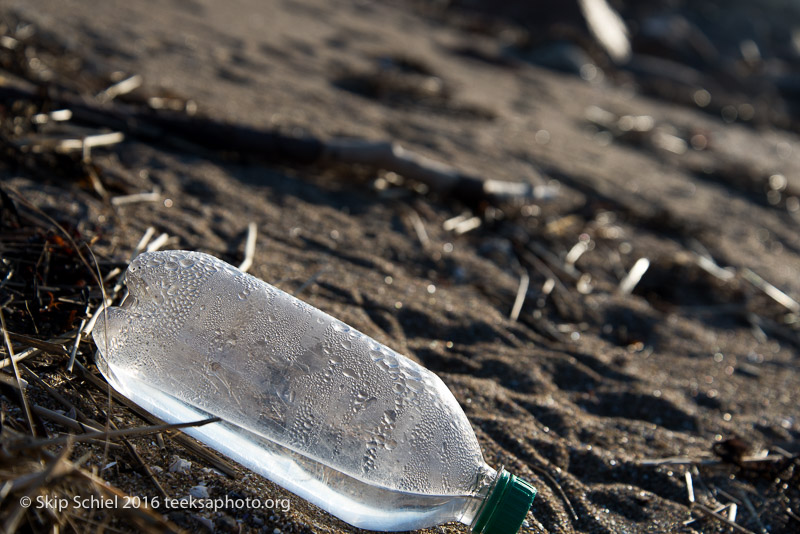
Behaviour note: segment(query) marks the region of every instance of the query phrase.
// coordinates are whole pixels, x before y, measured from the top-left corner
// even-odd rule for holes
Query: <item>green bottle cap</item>
[[[480,510],[472,528],[473,534],[515,534],[522,524],[531,506],[537,490],[527,482],[501,469],[498,475],[497,481]]]

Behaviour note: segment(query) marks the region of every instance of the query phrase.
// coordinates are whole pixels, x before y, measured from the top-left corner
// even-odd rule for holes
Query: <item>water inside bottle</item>
[[[185,432],[354,525],[377,530],[417,529],[456,519],[469,524],[496,473],[485,464],[472,428],[449,389],[433,373],[315,308],[206,254],[180,251],[141,254],[130,265],[126,279],[130,294],[122,308],[109,308],[93,330],[100,351],[99,366],[115,388],[167,422],[185,422],[215,414],[225,421],[191,429]]]

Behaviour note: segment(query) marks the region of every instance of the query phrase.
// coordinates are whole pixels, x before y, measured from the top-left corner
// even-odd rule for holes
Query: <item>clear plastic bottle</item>
[[[115,389],[167,422],[185,422],[218,415],[223,421],[185,430],[188,434],[356,527],[381,531],[412,530],[457,520],[472,526],[474,532],[514,533],[518,530],[533,500],[536,490],[524,481],[502,470],[498,473],[485,464],[474,431],[453,395],[435,374],[319,310],[211,256],[189,251],[165,251],[140,254],[130,265],[125,278],[129,293],[122,306],[109,308],[96,324],[93,335],[99,349],[98,366]]]

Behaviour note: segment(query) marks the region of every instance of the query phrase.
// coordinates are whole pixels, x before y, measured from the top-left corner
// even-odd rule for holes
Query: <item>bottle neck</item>
[[[497,484],[499,473],[484,463],[476,476],[475,481],[470,491],[471,497],[469,505],[463,509],[461,518],[458,520],[464,524],[470,526],[474,524],[489,495]]]
[[[470,526],[473,534],[516,534],[525,519],[536,494],[536,489],[527,482],[502,469],[497,474],[493,485],[488,493]]]

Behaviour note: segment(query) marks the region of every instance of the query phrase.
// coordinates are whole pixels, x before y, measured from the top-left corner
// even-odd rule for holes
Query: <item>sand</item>
[[[760,277],[790,297],[800,298],[800,236],[797,232],[798,138],[793,132],[728,123],[700,110],[649,98],[609,80],[593,83],[517,61],[503,61],[506,34],[472,33],[455,19],[442,19],[403,3],[172,0],[159,2],[8,0],[3,5],[100,71],[142,76],[144,90],[190,100],[199,113],[216,119],[302,135],[388,140],[474,175],[539,185],[552,196],[527,203],[472,207],[482,225],[461,235],[443,226],[470,207],[399,184],[396,176],[353,166],[289,166],[187,149],[183,151],[134,138],[92,154],[111,196],[160,190],[159,201],[115,206],[99,197],[88,182],[4,167],[0,178],[59,221],[70,221],[101,259],[123,264],[148,226],[170,235],[166,248],[196,249],[240,263],[249,222],[258,225],[257,247],[251,273],[311,303],[440,374],[465,410],[491,467],[503,467],[531,481],[539,491],[523,532],[729,532],[730,527],[689,507],[685,473],[691,473],[696,499],[708,508],[738,502],[738,524],[752,532],[792,532],[800,528],[797,463],[800,429],[797,316],[752,283]],[[265,532],[351,532],[356,530],[244,469],[229,479],[169,439],[164,449],[153,438],[131,440],[169,494],[179,498],[203,482],[211,495],[291,499],[291,510],[162,511],[171,523],[190,530]],[[708,148],[677,154],[654,145],[598,132],[591,106],[621,115],[646,115],[683,139],[702,132]],[[113,449],[102,478],[131,495],[158,495],[125,449]],[[775,173],[787,177],[786,192],[773,204],[759,184]],[[622,280],[641,257],[650,264],[631,294],[618,291]],[[522,276],[531,281],[518,320],[510,318]],[[168,471],[175,455],[193,462],[186,473]],[[120,424],[142,424],[118,405],[114,412]],[[762,452],[784,457],[774,462],[741,461]],[[650,460],[683,457],[688,463],[654,466]],[[467,532],[463,525],[446,525],[433,532]],[[742,456],[729,440],[736,436],[747,446]],[[91,350],[82,349],[79,359],[91,362]]]

